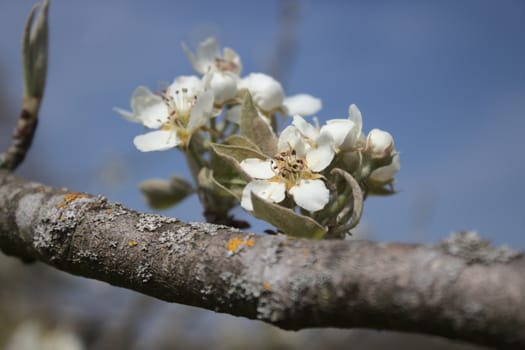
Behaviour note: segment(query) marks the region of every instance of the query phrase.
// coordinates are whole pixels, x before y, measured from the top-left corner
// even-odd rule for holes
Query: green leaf
[[[242,146],[226,145],[215,143],[211,145],[216,154],[228,160],[232,160],[239,163],[248,158],[255,158],[265,160],[269,158],[262,153],[250,148]]]
[[[222,196],[231,196],[236,198],[240,200],[243,187],[246,185],[246,182],[230,182],[229,184],[231,188],[220,182],[215,178],[212,170],[207,168],[202,168],[199,174],[198,179],[199,185],[204,188],[208,191],[212,192],[217,195]]]
[[[231,135],[231,136],[227,138],[224,142],[224,144],[234,146],[238,146],[248,148],[258,152],[262,154],[262,153],[258,146],[249,139],[245,137],[238,135]]]
[[[340,211],[337,216],[336,222],[341,225],[334,230],[341,232],[345,232],[350,230],[356,226],[359,222],[362,215],[364,198],[362,190],[359,184],[352,175],[345,171],[339,168],[335,168],[331,170],[331,174],[336,174],[341,176],[345,181],[350,188],[352,195],[353,200],[348,202]],[[346,222],[350,212],[351,212],[351,220],[349,224],[346,224]]]
[[[211,146],[214,152],[220,157],[231,164],[236,168],[243,178],[248,180],[252,178],[244,172],[239,163],[248,158],[255,158],[264,160],[268,158],[268,157],[261,153],[253,149],[241,146],[233,146],[213,143]]]
[[[277,138],[275,134],[271,129],[270,125],[259,116],[250,94],[246,93],[242,106],[241,113],[240,130],[240,134],[254,143],[265,154],[270,157],[274,156],[277,152]]]
[[[292,210],[271,202],[269,202],[251,192],[251,198],[254,210],[253,215],[258,218],[266,221],[274,226],[288,235],[303,238],[320,239],[326,234],[326,230],[312,218],[300,215],[296,213]]]
[[[189,182],[182,178],[174,176],[171,180],[157,179],[150,179],[143,182],[139,185],[139,188],[143,194],[148,204],[155,209],[166,209],[179,203],[188,196],[194,192],[193,186]]]

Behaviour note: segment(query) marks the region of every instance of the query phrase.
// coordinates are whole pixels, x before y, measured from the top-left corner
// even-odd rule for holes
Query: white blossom
[[[149,128],[158,128],[163,123],[159,123],[168,113],[168,109],[166,105],[162,100],[161,96],[153,93],[146,87],[140,86],[135,89],[132,95],[131,102],[131,112],[120,108],[115,108],[113,109],[127,120],[136,123],[140,123]]]
[[[317,157],[320,161],[319,166],[324,169],[331,163],[336,153],[340,151],[341,146],[349,136],[348,135],[355,133],[356,125],[353,121],[346,119],[335,119],[327,121],[327,123],[320,128],[312,125],[307,122],[301,116],[294,116],[293,119],[292,125],[287,127],[283,132],[287,132],[287,129],[292,128],[296,128],[300,134],[304,139],[310,154],[322,153],[323,157]]]
[[[139,150],[145,152],[166,150],[178,146],[186,146],[194,132],[203,126],[212,115],[213,103],[213,92],[205,90],[209,84],[209,75],[202,80],[195,76],[180,76],[160,95],[155,95],[145,87],[140,87],[135,90],[131,100],[132,112],[116,109],[124,118],[131,121],[141,123],[148,128],[157,130],[135,137],[134,144]]]
[[[291,115],[299,114],[303,116],[316,114],[321,109],[322,105],[321,100],[306,94],[301,94],[288,97],[285,97],[284,91],[280,83],[272,77],[262,73],[252,73],[239,81],[238,86],[238,90],[245,89],[249,91],[256,105],[266,113],[271,113],[274,111],[282,109],[286,114]]]
[[[216,39],[212,37],[210,37],[200,43],[198,49],[196,58],[184,42],[182,45],[183,49],[195,70],[201,74],[210,74],[210,88],[214,94],[214,103],[221,105],[237,96],[237,84],[239,79],[239,75],[242,68],[240,57],[236,52],[229,48],[224,48],[221,55]]]
[[[346,119],[332,119],[327,121],[327,125],[333,128],[339,129],[340,123],[345,123],[349,121],[353,123],[351,130],[347,133],[342,141],[339,145],[339,149],[342,151],[352,151],[362,147],[365,141],[365,138],[362,132],[362,116],[360,111],[355,104],[350,104],[348,111],[349,117]]]
[[[329,202],[329,192],[319,172],[324,170],[322,158],[329,155],[319,150],[308,148],[300,134],[296,129],[291,128],[281,134],[279,141],[278,154],[272,158],[264,160],[253,158],[244,159],[240,164],[243,170],[254,179],[243,190],[241,202],[241,206],[247,210],[252,211],[253,207],[251,199],[251,192],[268,201],[278,203],[284,200],[287,193],[292,196],[296,204],[309,211],[314,212],[322,209]]]
[[[194,55],[184,42],[182,43],[182,47],[193,67],[199,73],[204,75],[210,70],[213,72],[217,71],[222,72],[231,72],[238,76],[242,69],[240,57],[235,51],[229,48],[224,48],[221,55],[216,39],[212,37],[210,37],[201,42],[199,45],[196,58]]]

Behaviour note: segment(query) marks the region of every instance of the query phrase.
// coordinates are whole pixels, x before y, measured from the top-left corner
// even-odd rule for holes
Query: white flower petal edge
[[[284,98],[284,92],[280,83],[273,78],[263,73],[252,73],[239,81],[238,89],[247,89],[251,94],[255,103],[264,111],[271,111],[282,106]]]
[[[359,109],[355,104],[350,104],[348,112],[350,121],[354,122],[354,123],[356,127],[356,134],[359,138],[362,132],[362,115]]]
[[[262,160],[255,158],[249,158],[244,160],[240,164],[241,167],[250,177],[260,179],[270,179],[276,175],[272,169],[272,160]]]
[[[173,83],[169,86],[170,91],[174,92],[178,90],[186,89],[190,95],[200,94],[205,88],[203,81],[198,77],[194,75],[188,76],[180,76],[174,79]]]
[[[251,192],[268,201],[273,202],[281,202],[285,197],[285,185],[284,183],[268,181],[264,180],[252,180],[243,190],[241,201],[241,206],[245,209],[249,211],[253,211],[253,205],[251,199]]]
[[[237,93],[237,82],[238,78],[233,74],[229,72],[214,72],[211,79],[210,83],[210,87],[214,94],[215,103],[222,104],[227,101],[234,98]]]
[[[352,139],[354,139],[353,134],[353,130],[355,126],[354,122],[347,119],[333,119],[327,121],[327,124],[322,127],[320,133],[321,135],[325,133],[331,135],[334,141],[334,146],[339,147],[344,144],[348,146],[353,143]]]
[[[292,125],[293,125],[306,137],[314,141],[319,137],[319,130],[318,130],[312,125],[308,123],[305,119],[298,115],[294,115],[296,116],[293,116],[293,120]]]
[[[238,76],[242,68],[241,60],[238,54],[230,48],[224,47],[222,56],[221,56],[218,44],[215,38],[210,37],[200,43],[197,52],[197,58],[183,41],[182,46],[183,49],[194,69],[201,74],[205,74],[208,70],[217,71],[221,71],[223,72],[228,71],[233,73]]]
[[[192,109],[188,123],[187,128],[191,133],[205,124],[212,115],[213,105],[214,99],[212,91],[206,91],[200,95],[195,105]]]
[[[309,149],[306,153],[306,158],[307,164],[310,169],[315,172],[319,172],[325,169],[332,161],[335,155],[335,152],[333,148],[333,138],[328,134],[322,134],[317,140],[317,147]]]
[[[391,181],[394,177],[396,173],[400,170],[400,165],[399,152],[393,155],[391,164],[374,170],[370,175],[370,179],[381,183],[385,183]]]
[[[281,152],[291,149],[295,150],[298,157],[304,158],[306,155],[308,146],[298,130],[295,126],[291,125],[284,129],[279,137],[278,142],[278,151]]]
[[[301,207],[309,211],[314,212],[323,209],[329,200],[329,191],[322,180],[317,179],[313,180],[301,180],[299,184],[291,188],[289,192],[293,197],[295,202]]]
[[[169,149],[177,146],[180,142],[180,141],[174,132],[170,131],[161,130],[157,130],[141,135],[135,137],[133,142],[138,149],[143,152],[168,150]]]
[[[118,108],[114,108],[115,111],[129,121],[142,124],[147,127],[152,129],[160,127],[167,119],[168,115],[168,111],[166,106],[163,102],[161,97],[151,92],[147,87],[139,86],[133,92],[130,103],[132,111],[128,111]]]
[[[215,38],[211,37],[206,39],[198,45],[197,57],[195,57],[189,48],[185,43],[182,43],[182,48],[189,60],[195,70],[203,75],[208,69],[208,68],[214,65],[214,61],[219,52],[218,46]]]
[[[299,94],[287,97],[283,100],[283,105],[286,107],[288,115],[295,115],[306,116],[313,115],[320,111],[322,107],[322,101],[319,99],[307,94]]]

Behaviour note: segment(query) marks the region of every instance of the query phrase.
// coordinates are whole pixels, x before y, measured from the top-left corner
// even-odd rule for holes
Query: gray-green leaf
[[[303,238],[320,239],[326,234],[326,230],[312,218],[300,215],[296,213],[292,210],[271,202],[269,202],[252,193],[251,198],[253,206],[253,215],[258,218],[266,221],[274,226],[288,235]]]
[[[275,134],[271,129],[270,125],[261,118],[257,112],[257,111],[250,94],[246,93],[242,106],[240,126],[240,135],[250,140],[265,154],[270,157],[274,156],[277,152],[277,138]]]

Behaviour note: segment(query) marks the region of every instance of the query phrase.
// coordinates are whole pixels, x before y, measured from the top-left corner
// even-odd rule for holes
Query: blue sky
[[[525,247],[523,204],[525,190],[521,183],[525,169],[522,142],[525,120],[525,2],[519,0],[489,1],[480,0],[404,1],[311,1],[300,1],[297,50],[284,81],[288,95],[305,92],[322,98],[324,107],[319,114],[320,120],[346,116],[348,105],[355,102],[362,111],[365,131],[378,127],[392,132],[401,153],[402,169],[398,177],[399,194],[388,198],[371,198],[366,202],[363,226],[371,230],[376,239],[406,241],[436,241],[459,229],[475,229],[496,242]],[[135,124],[127,123],[111,110],[115,106],[128,107],[131,91],[140,84],[155,89],[161,81],[171,81],[175,76],[194,73],[179,45],[183,40],[194,47],[207,36],[216,35],[222,44],[234,48],[242,57],[245,72],[267,71],[278,33],[279,1],[135,1],[113,0],[84,2],[51,0],[51,51],[48,83],[38,133],[27,163],[39,164],[54,175],[53,184],[105,195],[138,210],[148,210],[135,186],[146,178],[188,174],[177,151],[142,154],[133,147],[132,138],[143,130]],[[0,65],[13,105],[19,105],[21,88],[20,39],[24,19],[34,1],[28,0],[0,2]],[[179,207],[164,213],[188,220],[202,220],[196,199],[192,198]],[[10,130],[0,130],[0,146],[5,147]],[[26,173],[25,177],[38,179],[43,175]],[[256,225],[254,229],[261,231],[266,226]]]

